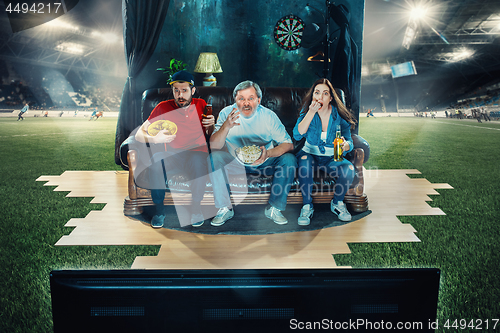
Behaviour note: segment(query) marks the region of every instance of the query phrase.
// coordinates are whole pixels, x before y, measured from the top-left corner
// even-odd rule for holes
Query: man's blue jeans
[[[190,189],[192,193],[192,202],[197,205],[202,201],[204,194],[207,180],[206,176],[208,169],[207,164],[207,157],[208,153],[200,151],[188,151],[155,153],[151,159],[151,164],[149,167],[149,183],[145,187],[151,190],[152,201],[156,204],[162,204],[165,197],[166,183],[169,178],[182,173],[187,175],[187,178],[190,182]]]
[[[333,198],[335,202],[343,201],[346,194],[354,178],[355,174],[354,167],[351,162],[344,158],[344,160],[340,162],[335,162],[332,156],[319,156],[310,154],[300,151],[297,155],[298,168],[297,172],[299,183],[303,198],[303,205],[312,204],[313,180],[314,172],[318,172],[321,168],[331,177],[335,179],[334,193]]]
[[[229,153],[225,151],[212,151],[209,157],[208,165],[211,169],[210,178],[213,188],[215,204],[216,208],[231,207],[231,203],[228,185],[229,183],[229,175],[233,175],[247,173],[264,175],[273,177],[269,202],[272,206],[280,210],[285,210],[287,202],[287,197],[294,179],[297,166],[297,162],[295,156],[290,153],[286,153],[278,157],[273,157],[269,158],[262,164],[256,167],[250,166],[243,166]]]

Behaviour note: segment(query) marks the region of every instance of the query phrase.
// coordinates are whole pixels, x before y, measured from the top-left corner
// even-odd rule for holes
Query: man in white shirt
[[[212,169],[210,175],[213,188],[215,205],[220,210],[210,223],[214,226],[220,226],[234,216],[231,204],[228,186],[228,174],[238,173],[234,167],[236,149],[244,146],[255,145],[262,149],[262,156],[251,165],[244,165],[247,173],[269,174],[273,175],[269,205],[265,210],[265,216],[279,224],[284,224],[288,222],[281,212],[286,209],[287,197],[294,178],[297,165],[295,156],[291,153],[293,146],[292,140],[278,116],[271,110],[260,105],[262,94],[260,87],[252,81],[244,81],[236,86],[233,93],[235,104],[227,107],[220,111],[214,132],[211,137],[210,142],[212,150],[209,163]],[[226,147],[228,151],[218,150]],[[225,172],[216,172],[221,170]]]

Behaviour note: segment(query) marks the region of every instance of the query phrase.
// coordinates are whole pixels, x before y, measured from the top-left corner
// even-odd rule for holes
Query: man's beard
[[[241,116],[245,118],[249,118],[253,116],[255,110],[251,107],[246,108],[244,107],[243,107],[240,113]],[[245,111],[246,113],[242,112]]]
[[[183,108],[189,106],[191,104],[192,98],[187,99],[189,100],[183,99],[176,99],[175,101],[176,105],[180,108]]]

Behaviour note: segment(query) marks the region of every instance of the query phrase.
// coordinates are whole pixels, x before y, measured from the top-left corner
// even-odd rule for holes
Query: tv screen
[[[285,269],[281,270],[112,270],[100,271],[84,270],[51,272],[50,277],[54,332],[280,332],[317,329],[326,330],[377,331],[382,330],[431,332],[436,317],[440,270],[436,269]]]
[[[408,62],[402,63],[395,65],[391,66],[392,77],[395,78],[411,75],[416,75],[417,73],[413,60]]]

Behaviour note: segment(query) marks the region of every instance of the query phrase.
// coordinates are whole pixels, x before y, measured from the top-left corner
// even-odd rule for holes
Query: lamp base
[[[207,73],[203,80],[203,86],[216,86],[217,82],[215,76],[214,77],[212,73]]]

